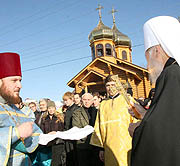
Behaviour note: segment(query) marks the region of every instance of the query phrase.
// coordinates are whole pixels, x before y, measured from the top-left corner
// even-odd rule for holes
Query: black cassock
[[[136,129],[134,133],[132,145],[131,166],[180,166],[180,68],[173,58],[169,58],[165,65],[164,69],[158,78],[156,83],[155,90],[155,95],[151,105],[142,122],[140,126]]]

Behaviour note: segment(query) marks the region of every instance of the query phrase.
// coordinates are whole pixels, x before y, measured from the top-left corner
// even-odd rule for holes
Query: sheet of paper
[[[83,128],[74,127],[66,131],[61,131],[63,132],[59,131],[55,133],[57,134],[40,134],[39,139],[39,144],[44,145],[45,145],[49,142],[57,138],[60,138],[66,140],[79,140],[86,137],[94,131],[94,128],[92,126],[88,125]]]

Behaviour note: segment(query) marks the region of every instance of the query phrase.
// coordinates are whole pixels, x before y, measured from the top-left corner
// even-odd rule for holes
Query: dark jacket
[[[97,110],[93,107],[87,108],[89,109],[82,107],[80,107],[80,108],[76,110],[73,114],[72,123],[72,125],[78,127],[78,128],[82,128],[86,126],[87,125],[89,125],[93,126],[94,125],[97,112]],[[90,135],[85,138],[77,141],[77,148],[83,149],[87,149],[91,148],[91,145],[89,145],[91,135]]]
[[[170,57],[168,61],[167,61],[163,70],[156,82],[155,90],[155,94],[149,109],[142,121],[139,127],[137,127],[135,131],[133,136],[133,140],[131,158],[131,166],[180,166],[180,156],[179,158],[180,150],[180,119],[179,121],[180,113],[180,68],[176,62]]]
[[[62,131],[64,130],[64,126],[63,122],[57,120],[59,119],[54,115],[53,116],[51,120],[49,115],[48,115],[44,118],[42,118],[42,122],[40,123],[42,123],[41,128],[44,134],[46,134],[52,131]]]
[[[61,166],[65,165],[65,151],[64,140],[63,140],[59,138],[54,140],[48,143],[48,146],[52,146],[52,160],[51,165],[54,166]],[[41,127],[42,131],[46,134],[52,131],[63,131],[64,129],[64,123],[60,121],[58,121],[58,118],[54,115],[53,115],[51,120],[49,115],[47,115],[44,119],[44,117],[42,118]]]
[[[65,113],[64,124],[65,125],[64,129],[67,130],[71,129],[72,127],[72,115],[75,110],[79,108],[80,107],[75,104],[71,105],[73,106],[68,107],[68,108]],[[75,148],[76,141],[68,140],[65,141],[65,145],[66,151],[67,153],[73,151]]]
[[[68,107],[68,108],[65,113],[65,117],[64,121],[65,127],[64,125],[65,130],[68,130],[72,128],[72,115],[75,110],[79,108],[80,107],[75,104],[71,105],[73,106]]]
[[[41,129],[41,126],[43,115],[47,112],[45,111],[41,112],[37,112],[35,116],[35,122]]]
[[[90,110],[90,115],[91,117],[89,125],[92,125],[90,126],[94,127],[95,123],[98,110],[99,109],[94,108],[96,107],[91,107]]]

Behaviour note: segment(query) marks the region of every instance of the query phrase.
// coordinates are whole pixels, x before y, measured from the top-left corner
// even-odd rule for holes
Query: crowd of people
[[[122,165],[126,165],[128,156],[126,156],[127,151],[130,150],[131,139],[128,133],[128,129],[130,114],[128,114],[127,107],[125,109],[127,110],[122,111],[127,104],[121,95],[120,96],[118,91],[112,89],[116,83],[112,75],[111,75],[106,78],[105,83],[108,97],[102,96],[98,92],[81,94],[71,92],[67,92],[63,94],[62,101],[63,105],[57,109],[55,102],[47,98],[40,99],[38,103],[33,101],[25,104],[20,97],[20,102],[14,105],[18,108],[26,115],[34,121],[44,134],[54,134],[58,131],[66,131],[70,129],[75,126],[81,128],[85,127],[86,125],[90,125],[94,127],[96,121],[96,125],[95,129],[97,134],[101,128],[99,123],[97,119],[101,119],[99,116],[108,116],[108,120],[112,116],[111,120],[119,116],[127,116],[126,120],[120,122],[120,124],[110,124],[110,132],[107,136],[110,141],[109,148],[113,149],[113,153],[107,153],[108,157],[104,157],[104,148],[102,141],[103,138],[96,138],[95,139],[96,135],[90,135],[83,139],[77,141],[67,140],[63,140],[59,138],[52,141],[46,145],[38,145],[38,147],[33,153],[29,155],[33,166],[41,165],[64,166],[104,166],[104,159],[109,159],[105,162],[112,165],[116,164],[116,162]],[[121,148],[121,152],[115,151],[124,141],[128,142],[128,147]],[[146,100],[150,101],[150,98],[145,99],[145,101],[141,99],[136,100],[145,107]],[[105,113],[105,115],[101,110],[101,114],[98,114],[99,111],[104,104],[105,104],[106,109],[102,108]],[[131,97],[133,94],[131,89],[127,89],[127,92]],[[122,126],[122,123],[127,125],[123,128],[117,126]],[[97,145],[97,141],[101,140],[101,144]],[[112,108],[112,103],[118,108]],[[118,110],[121,110],[122,113],[118,114]],[[117,162],[119,154],[121,157]],[[124,132],[123,137],[119,136]],[[117,157],[113,157],[116,153]],[[110,161],[109,158],[113,158]]]
[[[149,166],[180,166],[179,152],[180,138],[179,110],[180,104],[179,100],[180,96],[180,68],[178,64],[180,64],[180,24],[178,20],[169,16],[160,16],[151,19],[146,22],[144,26],[144,35],[145,53],[151,82],[156,86],[152,88],[147,99],[140,98],[138,99],[133,98],[132,89],[129,89],[124,86],[125,93],[120,92],[117,83],[117,78],[113,75],[108,75],[104,81],[104,85],[106,89],[106,97],[102,97],[98,92],[78,94],[71,92],[65,92],[62,98],[63,104],[62,108],[57,109],[54,101],[46,98],[39,100],[39,103],[31,102],[27,105],[25,105],[19,95],[21,84],[22,75],[19,55],[15,53],[0,53],[0,157],[0,165],[5,166],[46,166],[50,165],[55,166]],[[94,127],[94,132],[83,139],[77,140],[65,140],[58,138],[51,141],[46,145],[40,145],[38,142],[40,133],[52,135],[59,131],[66,131],[74,127],[82,128],[88,125]],[[130,102],[127,102],[126,96]]]
[[[56,108],[55,102],[45,98],[40,100],[39,103],[33,102],[28,103],[29,109],[25,108],[26,106],[22,107],[21,110],[27,110],[31,109],[32,113],[34,113],[34,121],[40,128],[44,134],[53,134],[57,131],[66,131],[70,129],[75,126],[81,128],[85,127],[86,125],[90,125],[94,127],[95,122],[97,113],[102,97],[99,93],[89,94],[91,93],[85,93],[81,96],[80,94],[70,92],[66,92],[63,96],[62,100],[64,105],[57,109]],[[103,161],[101,161],[99,157],[99,153],[100,149],[90,144],[91,134],[88,137],[77,141],[57,139],[52,141],[45,146],[40,145],[37,149],[31,156],[31,160],[33,161],[33,165],[43,165],[48,164],[60,166],[60,165],[65,166],[63,165],[71,166],[92,165],[99,166],[103,165]],[[28,116],[30,115],[28,112]]]

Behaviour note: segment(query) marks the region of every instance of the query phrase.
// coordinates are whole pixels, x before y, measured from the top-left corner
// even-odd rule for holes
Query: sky
[[[64,93],[68,91],[73,91],[73,89],[67,86],[67,82],[69,81],[78,73],[92,61],[91,54],[91,50],[89,45],[88,36],[93,29],[97,26],[99,19],[98,11],[96,9],[99,3],[103,7],[102,12],[102,20],[105,25],[111,28],[113,23],[111,11],[113,6],[116,11],[115,16],[116,25],[119,31],[127,35],[132,40],[132,59],[133,63],[142,67],[146,67],[146,62],[144,54],[143,37],[143,24],[149,19],[156,16],[165,15],[176,17],[180,16],[180,0],[153,0],[149,1],[145,0],[134,0],[130,1],[114,0],[27,0],[1,0],[0,19],[0,52],[15,52],[20,55],[22,68],[22,83],[21,96],[23,100],[27,98],[38,100],[42,98],[49,98],[55,101],[61,101]]]

